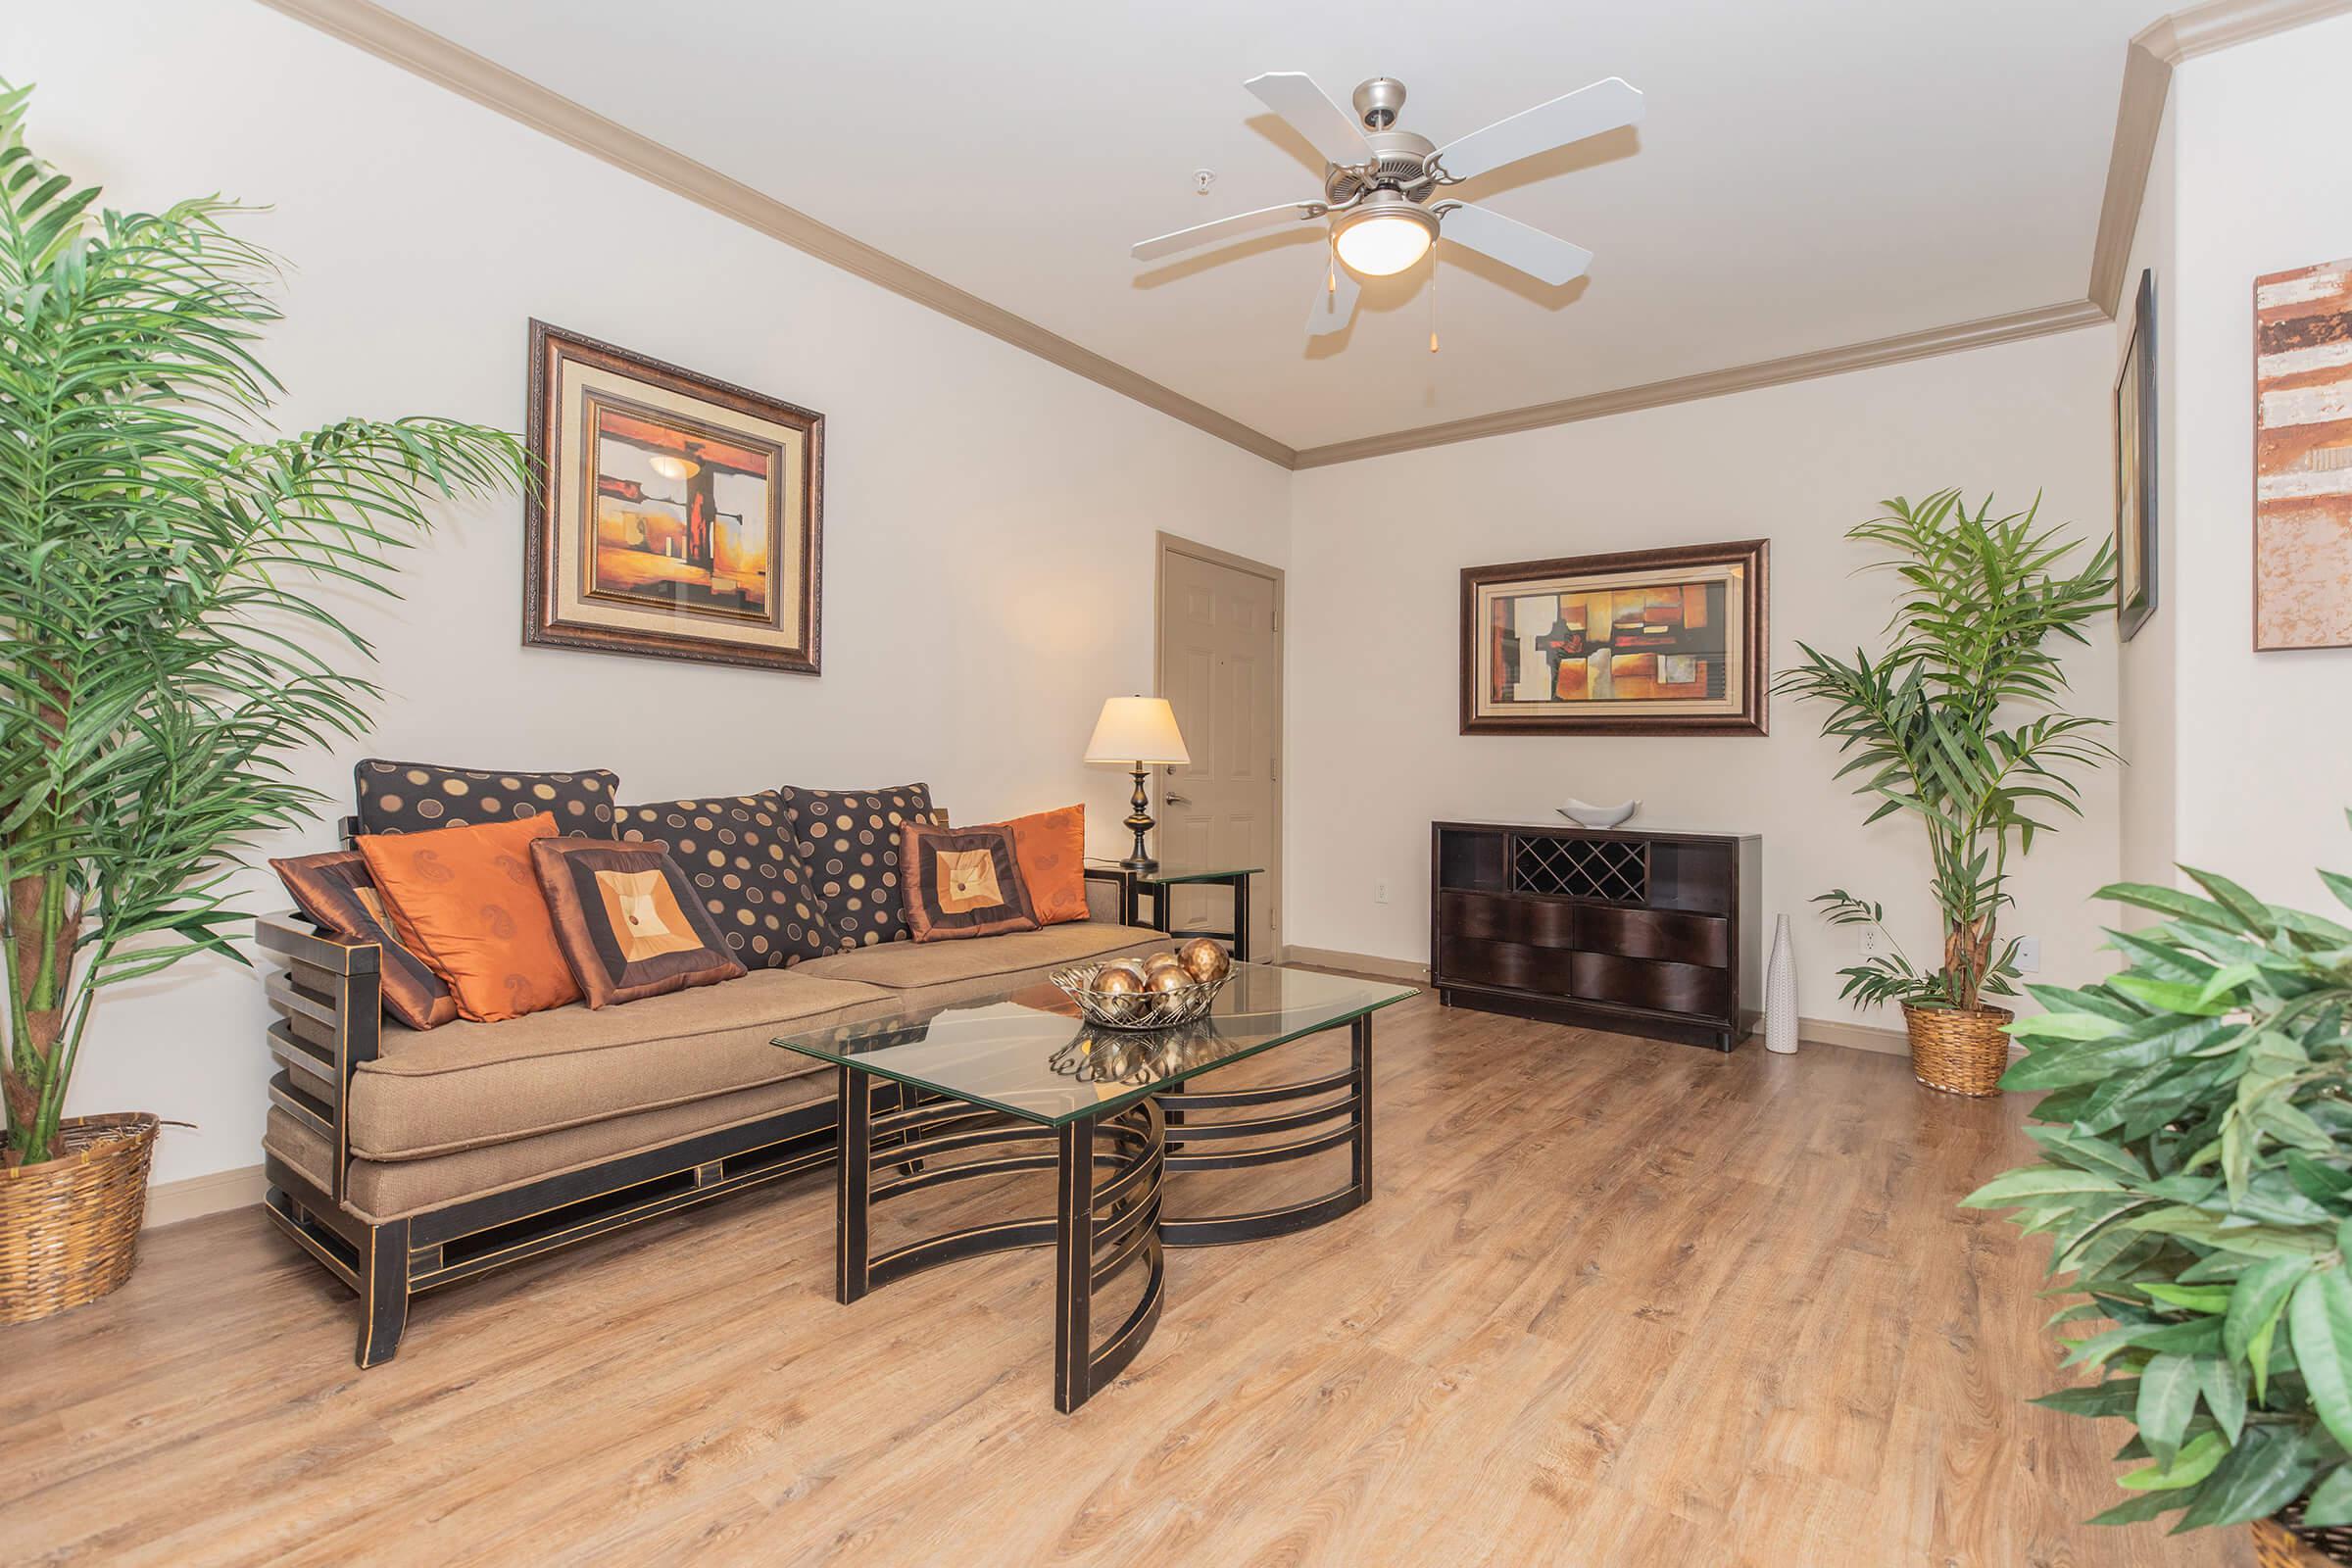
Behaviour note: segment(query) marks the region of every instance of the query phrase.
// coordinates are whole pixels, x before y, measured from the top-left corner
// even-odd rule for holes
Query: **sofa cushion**
[[[781,791],[803,864],[824,905],[826,922],[840,949],[852,949],[907,940],[899,871],[900,829],[906,821],[928,819],[932,806],[927,785],[919,783],[878,790],[823,791],[787,786]]]
[[[1016,856],[1038,923],[1046,925],[1089,919],[1090,913],[1084,869],[1085,828],[1083,804],[1014,818],[1003,824],[1012,833]]]
[[[788,1079],[671,1105],[438,1156],[388,1161],[355,1157],[348,1165],[346,1194],[349,1206],[369,1220],[386,1220],[505,1190],[832,1098],[835,1084],[830,1073],[809,1070]],[[271,1108],[266,1126],[263,1147],[325,1191],[331,1191],[332,1146],[282,1110]],[[820,1064],[799,1057],[812,1070]]]
[[[398,835],[365,835],[356,840],[403,945],[422,958],[451,989],[460,1017],[476,1021],[501,1020],[576,1002],[581,995],[556,937],[543,893],[530,863],[530,843],[557,832],[550,818],[537,817]]]
[[[505,772],[368,759],[354,765],[355,789],[360,832],[390,835],[546,814],[555,820],[558,832],[570,837],[612,838],[612,808],[617,797],[617,776],[604,769],[575,772]]]
[[[446,983],[401,942],[391,928],[391,916],[370,877],[362,854],[346,851],[269,860],[304,914],[328,932],[347,939],[377,944],[381,951],[380,983],[383,1004],[402,1022],[418,1031],[436,1027],[458,1017],[456,1002]]]
[[[800,1023],[890,998],[883,988],[809,975],[805,967],[758,971],[724,985],[686,990],[596,1011],[577,1004],[496,1023],[458,1022],[425,1034],[387,1024],[377,1057],[355,1070],[348,1099],[353,1153],[379,1160],[410,1159],[504,1142],[696,1100],[816,1071],[821,1063],[769,1044],[784,1022]]]
[[[1011,831],[1002,826],[956,829],[910,821],[901,829],[901,872],[907,925],[915,943],[987,937],[1038,928],[1014,852]]]
[[[531,844],[531,858],[563,954],[591,1010],[742,977],[747,971],[731,955],[684,872],[661,841],[635,843],[547,838]]]
[[[733,956],[749,969],[779,967],[839,950],[826,925],[821,900],[808,884],[780,792],[770,791],[750,796],[651,803],[618,808],[616,837],[625,841],[656,839],[667,842],[674,857],[691,877],[705,908],[717,923]]]
[[[1172,945],[1171,938],[1151,929],[1093,921],[1057,925],[969,942],[890,945],[832,956],[798,966],[792,973],[901,991],[1066,964],[1130,948]]]

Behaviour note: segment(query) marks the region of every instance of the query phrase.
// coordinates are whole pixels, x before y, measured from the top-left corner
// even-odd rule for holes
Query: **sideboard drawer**
[[[1731,963],[1729,922],[1720,917],[1664,910],[1588,906],[1579,910],[1576,947],[1592,952],[1639,959],[1663,959],[1721,968]]]
[[[1573,956],[1569,992],[1574,998],[1673,1012],[1719,1017],[1729,1016],[1731,1002],[1729,969],[1579,952]]]
[[[1575,946],[1579,910],[1571,904],[1522,896],[1447,891],[1441,894],[1441,929],[1447,934],[1482,942],[1515,943],[1559,949]]]
[[[1438,980],[1535,992],[1566,993],[1572,986],[1574,961],[1582,957],[1563,949],[1446,936],[1440,941]]]

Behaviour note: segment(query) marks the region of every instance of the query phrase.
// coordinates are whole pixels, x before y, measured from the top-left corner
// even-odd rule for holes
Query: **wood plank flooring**
[[[420,1299],[397,1360],[365,1374],[353,1367],[354,1302],[249,1210],[153,1232],[133,1283],[101,1304],[0,1334],[0,1559],[23,1562],[526,1564],[544,1562],[1434,1564],[2247,1565],[2243,1532],[2171,1540],[2153,1526],[2092,1531],[2126,1429],[2061,1418],[2023,1401],[2060,1382],[2036,1297],[2042,1246],[1952,1200],[2027,1152],[2021,1101],[1958,1102],[1917,1088],[1900,1058],[1820,1047],[1778,1058],[1751,1043],[1733,1055],[1438,1007],[1427,996],[1378,1016],[1375,1203],[1319,1231],[1246,1247],[1171,1252],[1163,1322],[1126,1376],[1070,1418],[1051,1408],[1051,1254],[977,1259],[891,1285],[849,1309],[831,1300],[831,1178],[809,1178]],[[930,1229],[992,1198],[962,1195],[907,1214]],[[1304,1076],[1278,1052],[1221,1079]]]

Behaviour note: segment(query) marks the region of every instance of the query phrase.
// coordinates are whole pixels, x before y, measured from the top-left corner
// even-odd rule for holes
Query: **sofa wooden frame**
[[[833,1166],[838,1141],[838,1104],[832,1097],[762,1118],[383,1222],[364,1216],[348,1202],[350,1087],[355,1070],[377,1055],[381,1026],[380,946],[324,934],[298,914],[257,919],[258,944],[279,965],[266,980],[275,1018],[268,1028],[269,1048],[277,1064],[269,1086],[270,1103],[326,1142],[331,1152],[331,1189],[267,1153],[267,1211],[277,1227],[359,1297],[363,1312],[356,1358],[363,1369],[392,1358],[400,1343],[414,1296],[782,1178]]]

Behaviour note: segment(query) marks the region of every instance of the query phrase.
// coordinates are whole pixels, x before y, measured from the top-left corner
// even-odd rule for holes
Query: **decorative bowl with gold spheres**
[[[1153,954],[1141,960],[1123,959],[1078,964],[1051,971],[1050,980],[1075,1003],[1088,1021],[1106,1028],[1129,1030],[1167,1029],[1200,1019],[1231,977],[1230,961],[1206,980],[1174,956]]]

